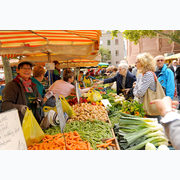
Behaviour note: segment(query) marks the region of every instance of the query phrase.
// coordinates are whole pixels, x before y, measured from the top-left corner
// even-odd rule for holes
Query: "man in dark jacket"
[[[176,78],[175,76],[176,81],[177,85],[176,83],[177,93],[179,103],[180,101],[180,59],[178,59],[178,62],[176,63],[178,63],[176,71]],[[178,108],[179,110],[180,108],[180,104]]]
[[[6,85],[2,92],[2,111],[6,111],[15,108],[18,110],[21,122],[21,124],[27,107],[31,109],[37,121],[40,123],[41,119],[39,109],[40,111],[40,106],[42,105],[43,101],[37,89],[36,84],[33,83],[31,79],[32,68],[32,64],[29,62],[20,62],[18,66],[17,73],[18,73],[17,77],[10,82],[6,84]]]
[[[119,71],[116,76],[115,76],[111,78],[103,80],[105,81],[100,81],[96,84],[99,84],[104,83],[102,84],[112,83],[116,81],[116,86],[117,94],[124,93],[122,94],[126,95],[126,99],[130,98],[131,97],[132,99],[133,95],[132,90],[133,84],[136,80],[136,78],[132,73],[128,71],[128,67],[129,67],[127,63],[120,63],[118,67],[118,71]]]
[[[176,74],[177,65],[177,61],[175,60],[174,59],[170,67],[169,65],[169,68],[173,71],[174,75],[176,75],[175,72]]]

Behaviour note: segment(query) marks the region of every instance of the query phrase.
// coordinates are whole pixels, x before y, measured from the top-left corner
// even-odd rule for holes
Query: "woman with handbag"
[[[133,90],[133,93],[135,97],[137,97],[140,103],[143,103],[143,107],[146,112],[146,116],[150,117],[154,117],[158,118],[160,114],[159,113],[153,104],[150,104],[151,101],[157,99],[162,99],[165,95],[163,90],[154,72],[155,72],[156,63],[151,54],[147,53],[141,53],[143,54],[139,54],[136,59],[137,59],[136,63],[138,64],[139,69],[142,74],[141,80],[139,82],[137,78],[137,82]]]

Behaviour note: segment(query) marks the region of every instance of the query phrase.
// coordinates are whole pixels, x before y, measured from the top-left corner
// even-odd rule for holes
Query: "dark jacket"
[[[120,94],[122,89],[123,89],[122,84],[122,82],[123,76],[119,74],[119,73],[118,71],[117,75],[112,78],[106,79],[104,80],[104,84],[111,83],[115,82],[116,80],[117,90],[117,94]],[[133,84],[136,80],[136,78],[131,72],[127,71],[126,79],[125,84],[125,89],[128,88],[132,88]]]
[[[20,110],[21,105],[26,105],[27,107],[27,102],[24,90],[22,83],[15,78],[15,79],[8,83],[6,85],[2,92],[2,106],[1,108],[2,112],[15,108],[18,110],[21,122],[22,122],[23,118],[23,116]],[[32,82],[32,86],[33,92],[34,92],[36,97],[41,100],[42,103],[43,101],[37,89],[35,84],[33,83]]]
[[[169,70],[170,68],[175,75],[175,71],[173,66],[171,66],[173,65],[169,66]]]
[[[177,66],[176,73],[176,77],[175,77],[177,81],[178,85],[180,82],[180,66]]]

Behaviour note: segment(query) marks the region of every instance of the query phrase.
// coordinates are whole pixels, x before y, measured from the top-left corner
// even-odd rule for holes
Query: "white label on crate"
[[[109,106],[111,107],[112,106],[109,101],[108,99],[102,99],[101,101],[106,108]]]
[[[0,116],[0,150],[26,150],[27,148],[24,136],[21,125],[19,117],[18,110],[14,109],[1,113]]]

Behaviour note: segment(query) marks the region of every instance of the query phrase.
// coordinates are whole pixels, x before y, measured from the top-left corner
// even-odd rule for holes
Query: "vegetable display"
[[[68,102],[71,106],[77,104],[78,102],[77,97],[76,97],[72,99],[67,100],[69,101]],[[83,97],[81,97],[80,100],[81,103],[87,103],[87,99]]]
[[[85,141],[82,140],[79,135],[78,132],[75,131],[73,132],[64,133],[64,135],[61,133],[54,135],[45,135],[41,143],[37,143],[33,145],[28,147],[28,150],[92,150],[92,149],[89,142]]]
[[[90,142],[90,143],[93,148],[94,149],[98,149],[97,145],[100,145],[104,143],[104,140],[106,140],[113,137],[111,130],[111,128],[109,124],[101,121],[95,120],[96,121],[92,121],[86,120],[88,121],[73,121],[66,124],[64,131],[65,132],[77,131],[82,139],[86,141]],[[109,143],[109,145],[111,144],[113,143]]]
[[[128,100],[122,102],[122,106],[121,111],[128,114],[135,115],[140,117],[144,117],[145,116],[145,112],[143,108],[143,104],[141,104],[138,102],[134,100],[130,101],[126,101]]]
[[[82,120],[86,121],[87,120],[100,120],[106,122],[108,119],[108,114],[105,108],[106,107],[96,105],[92,105],[87,103],[80,103],[82,104],[77,104],[72,106],[74,111],[76,115],[69,119],[69,121]]]
[[[116,135],[121,149],[126,150],[124,149],[131,150],[144,149],[145,146],[148,142],[154,144],[155,146],[166,145],[168,144],[168,141],[163,132],[163,126],[158,123],[156,119],[145,118],[141,118],[136,116],[128,115],[119,111],[118,119],[115,119],[119,122],[114,126],[115,135]]]

